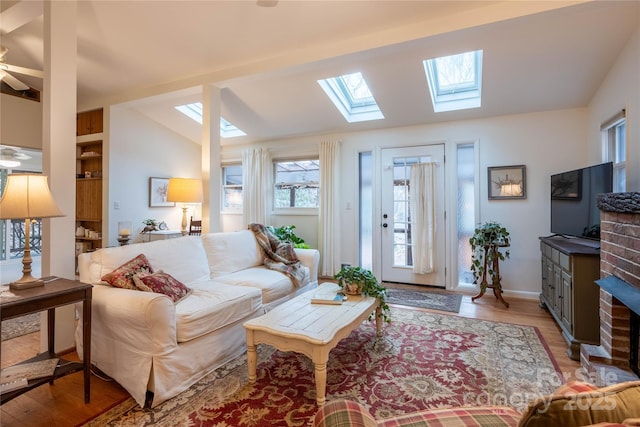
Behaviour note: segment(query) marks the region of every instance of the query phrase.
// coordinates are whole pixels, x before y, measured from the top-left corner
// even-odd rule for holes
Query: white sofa
[[[94,252],[81,254],[78,259],[80,280],[94,285],[92,307],[92,337],[91,354],[92,364],[122,385],[141,406],[155,406],[185,390],[208,373],[246,351],[244,321],[267,312],[272,307],[292,297],[317,286],[318,251],[311,249],[296,249],[296,253],[309,274],[297,288],[285,274],[263,267],[263,253],[251,230],[234,232],[215,233],[101,249]],[[160,270],[171,275],[194,291],[175,305],[170,298],[162,294],[105,286],[100,278],[140,254],[144,254],[155,271]],[[77,326],[75,335],[78,354],[82,355],[81,325]]]

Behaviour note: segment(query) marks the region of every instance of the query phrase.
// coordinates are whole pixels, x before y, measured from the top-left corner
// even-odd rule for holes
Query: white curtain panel
[[[435,163],[420,163],[412,165],[410,172],[410,210],[412,219],[411,224],[411,231],[413,247],[413,271],[417,274],[428,274],[434,272],[435,212]]]
[[[270,155],[267,149],[261,148],[253,148],[242,151],[243,189],[243,217],[245,224],[256,223],[263,224],[267,224],[268,210],[270,199],[272,193],[272,165]]]
[[[337,268],[340,264],[339,257],[339,241],[336,235],[339,227],[338,220],[338,212],[339,208],[338,197],[338,192],[336,188],[340,181],[338,176],[340,170],[339,153],[340,145],[339,141],[322,141],[320,144],[319,154],[320,172],[320,203],[319,226],[319,235],[318,248],[321,255],[320,268],[320,276],[331,277],[337,272]]]

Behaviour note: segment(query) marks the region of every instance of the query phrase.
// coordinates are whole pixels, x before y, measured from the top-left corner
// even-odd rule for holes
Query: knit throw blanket
[[[292,281],[295,287],[299,287],[305,277],[305,271],[300,262],[291,243],[282,241],[261,224],[252,223],[247,227],[253,231],[257,240],[265,255],[263,263],[267,268],[281,272],[288,276]]]

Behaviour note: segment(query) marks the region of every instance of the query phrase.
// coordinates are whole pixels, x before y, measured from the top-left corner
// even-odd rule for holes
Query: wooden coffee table
[[[381,328],[379,300],[370,297],[349,295],[347,300],[340,305],[313,304],[309,301],[315,293],[338,292],[339,286],[334,283],[323,283],[315,290],[304,293],[276,307],[264,315],[247,321],[244,325],[246,332],[249,382],[254,383],[256,379],[257,356],[256,344],[265,344],[270,345],[282,351],[293,351],[306,355],[313,361],[315,369],[316,397],[318,406],[323,406],[326,399],[326,369],[330,351],[342,339],[346,337],[367,318],[375,309],[376,327],[379,335]]]

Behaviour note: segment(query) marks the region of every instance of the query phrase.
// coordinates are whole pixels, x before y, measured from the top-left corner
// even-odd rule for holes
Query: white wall
[[[540,292],[540,258],[538,237],[550,234],[550,174],[585,166],[589,163],[585,147],[587,109],[573,109],[557,111],[487,118],[487,119],[342,134],[305,137],[285,141],[264,143],[277,157],[285,154],[287,145],[290,153],[296,150],[316,153],[319,141],[328,139],[341,140],[342,171],[341,178],[341,261],[358,265],[358,152],[371,151],[378,157],[381,148],[429,144],[445,142],[448,159],[446,164],[448,212],[455,212],[455,195],[453,188],[455,176],[455,143],[479,141],[479,183],[480,187],[479,222],[498,221],[507,227],[512,237],[511,257],[501,267],[504,289],[532,298]],[[487,166],[526,165],[527,195],[526,200],[487,200]],[[271,216],[273,225],[294,224],[302,237],[309,242],[317,242],[317,216]],[[223,157],[234,158],[237,147],[223,147]],[[448,271],[456,271],[454,253],[448,249],[449,262]],[[374,256],[374,273],[378,274],[379,256],[376,263]],[[450,213],[450,219],[456,216]],[[449,274],[448,281],[453,279]]]
[[[43,122],[42,103],[28,100],[14,96],[0,93],[0,144],[42,150],[43,132]]]
[[[600,128],[601,124],[624,108],[626,112],[627,122],[627,191],[640,191],[640,28],[633,35],[611,68],[602,84],[592,99],[589,105],[588,132],[588,150],[591,162],[595,164],[602,162],[602,142]]]
[[[117,226],[119,221],[131,221],[136,242],[143,238],[138,234],[144,226],[142,221],[149,218],[167,222],[169,229],[181,230],[182,207],[149,207],[149,177],[180,177],[199,178],[201,174],[200,170],[201,147],[193,142],[170,131],[164,127],[133,110],[118,105],[110,108],[110,128],[108,170],[109,179],[106,214],[108,218],[108,246],[117,246]],[[198,218],[202,217],[200,206],[189,209],[188,217],[192,214]],[[115,203],[119,203],[119,209],[115,209]]]

